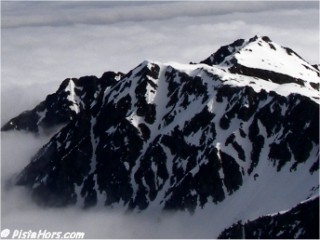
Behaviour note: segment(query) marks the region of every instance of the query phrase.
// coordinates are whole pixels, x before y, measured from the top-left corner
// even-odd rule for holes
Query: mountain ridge
[[[29,165],[16,176],[17,185],[27,186],[38,204],[48,206],[76,205],[87,208],[102,204],[111,207],[120,205],[127,209],[141,211],[153,206],[166,210],[187,210],[192,213],[199,208],[205,208],[212,204],[218,205],[233,197],[248,198],[240,192],[258,185],[268,186],[271,176],[281,179],[304,176],[301,182],[304,190],[297,194],[294,187],[289,192],[295,205],[311,196],[318,195],[319,139],[319,70],[306,62],[301,79],[296,77],[296,72],[286,74],[269,69],[257,69],[251,60],[246,62],[241,53],[254,51],[244,51],[245,47],[254,43],[262,51],[280,53],[281,59],[274,61],[286,64],[283,55],[300,67],[302,58],[293,52],[274,43],[268,37],[257,37],[246,40],[239,40],[221,48],[217,52],[198,64],[161,63],[145,61],[126,74],[107,72],[100,78],[90,76],[77,79],[66,79],[56,92],[35,108],[14,118],[2,127],[2,131],[13,130],[23,130],[42,134],[41,128],[53,127],[60,124],[64,126],[38,152],[32,159]],[[282,196],[277,187],[268,187],[265,194],[275,197]],[[223,51],[228,57],[220,56]],[[257,59],[262,59],[259,53]]]
[[[315,239],[319,238],[319,217],[317,213],[319,213],[319,197],[316,198],[312,198],[299,204],[293,208],[288,210],[264,216],[254,220],[249,221],[245,223],[238,222],[231,227],[225,230],[219,235],[218,239],[233,239],[237,238],[248,239],[276,238],[289,239]]]

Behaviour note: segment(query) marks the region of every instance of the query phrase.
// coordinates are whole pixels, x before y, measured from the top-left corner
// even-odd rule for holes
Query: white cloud
[[[43,2],[3,3],[4,13],[4,20],[3,27],[40,26],[63,26],[71,24],[108,24],[128,21],[133,22],[141,22],[157,20],[166,20],[183,16],[196,17],[218,15],[223,15],[236,12],[241,12],[248,13],[279,9],[316,9],[319,3],[313,2],[304,2],[298,1],[289,3],[285,2],[252,1],[248,2],[238,1],[210,1],[194,2],[190,1],[178,2],[172,2],[168,1],[164,2],[155,1],[143,2],[89,2],[79,2]],[[12,18],[12,15],[8,16],[6,12],[12,13],[11,9],[18,14]]]
[[[256,34],[269,35],[271,39],[282,45],[290,47],[311,63],[319,63],[319,3],[306,1],[292,2],[223,2],[45,2],[1,2],[2,12],[2,35],[1,118],[3,122],[23,111],[31,108],[48,94],[56,90],[61,81],[68,77],[79,77],[85,75],[94,75],[101,76],[104,71],[112,70],[126,72],[146,59],[163,62],[176,61],[186,63],[190,61],[196,62],[204,59],[222,45],[227,44],[239,38],[249,38]],[[79,214],[78,210],[70,207],[66,210],[40,209],[32,203],[24,189],[18,188],[3,189],[6,180],[25,166],[33,154],[46,140],[36,138],[23,134],[2,134],[2,151],[1,155],[2,167],[2,223],[9,228],[57,228],[62,231],[80,230],[86,229],[88,236],[95,237],[99,232],[99,237],[172,237],[211,237],[215,230],[205,224],[195,225],[196,222],[211,222],[210,214],[191,219],[185,213],[165,218],[155,217],[150,213],[144,215],[123,217],[118,211],[99,212],[92,210]],[[101,223],[105,223],[105,228],[101,232]]]

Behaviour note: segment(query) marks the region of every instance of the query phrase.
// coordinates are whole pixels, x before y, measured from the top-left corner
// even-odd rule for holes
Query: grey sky
[[[271,10],[288,9],[296,9],[300,10],[311,9],[319,9],[319,2],[315,1],[271,1],[249,1],[245,2],[241,1],[177,2],[131,2],[113,2],[115,1],[107,2],[71,2],[63,2],[55,1],[53,2],[2,2],[2,27],[48,26],[63,26],[71,24],[108,24],[129,21],[135,22],[140,21],[165,20],[180,17],[195,17],[230,14],[236,12],[242,12],[247,13]]]

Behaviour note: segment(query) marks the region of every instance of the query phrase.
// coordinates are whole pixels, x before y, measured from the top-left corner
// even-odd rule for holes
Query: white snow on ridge
[[[298,56],[281,46],[276,43],[272,42],[268,42],[264,41],[260,36],[256,41],[251,42],[247,42],[241,50],[237,52],[234,56],[237,60],[239,64],[251,68],[261,69],[268,70],[284,74],[310,82],[319,83],[320,81],[320,75],[319,71],[310,64],[305,61]]]
[[[269,81],[255,77],[252,77],[239,74],[234,74],[229,72],[226,67],[220,66],[211,66],[204,64],[184,64],[172,62],[163,64],[159,63],[154,63],[159,65],[163,68],[168,67],[172,67],[191,76],[201,76],[207,83],[213,84],[212,79],[213,75],[219,76],[223,82],[223,84],[231,85],[241,87],[248,86],[252,87],[254,91],[259,92],[262,90],[264,90],[268,92],[273,91],[280,95],[287,97],[290,94],[294,93],[302,95],[308,97],[315,102],[320,103],[320,92],[312,88],[307,86],[303,86],[293,83],[279,84]],[[320,83],[320,76],[315,79]]]
[[[239,75],[235,78],[225,78],[225,84],[237,86],[241,87],[248,86],[253,87],[254,91],[259,92],[262,90],[269,92],[273,91],[282,96],[288,97],[287,96],[294,93],[308,97],[312,100],[318,103],[320,103],[320,92],[310,88],[304,87],[294,83],[280,84],[278,84],[261,79],[256,78],[247,76]]]
[[[164,64],[158,63],[157,62],[158,66],[160,64],[166,66],[171,66],[171,67],[184,72],[191,75],[192,71],[193,71],[199,68],[199,66],[207,67],[207,65],[205,64],[186,64],[170,61],[172,62],[162,63]]]
[[[174,62],[161,63],[156,61],[144,61],[134,69],[129,77],[123,79],[122,85],[126,87],[126,81],[130,79],[132,84],[130,94],[133,103],[137,101],[133,90],[138,79],[132,80],[131,78],[136,76],[145,67],[151,69],[154,64],[160,67],[160,71],[157,79],[148,76],[149,80],[155,83],[159,89],[156,89],[148,83],[146,97],[147,103],[155,103],[157,106],[157,111],[156,123],[163,114],[158,114],[159,110],[163,112],[165,103],[162,102],[167,92],[162,85],[167,85],[158,79],[164,78],[163,73],[167,72],[168,68],[173,68],[180,72],[183,72],[192,77],[199,76],[202,80],[208,84],[208,88],[211,89],[223,84],[239,87],[251,86],[256,93],[264,90],[268,92],[274,91],[278,94],[286,97],[293,93],[305,96],[319,104],[320,102],[320,92],[309,85],[302,86],[294,83],[279,84],[259,78],[232,73],[227,69],[231,66],[225,63],[229,61],[233,58],[236,58],[240,64],[248,67],[273,71],[297,78],[303,79],[307,82],[316,83],[320,83],[319,71],[301,58],[288,50],[271,41],[269,42],[261,36],[254,41],[247,40],[242,46],[236,48],[236,52],[226,58],[224,62],[218,65],[210,66],[206,64],[185,64]],[[109,99],[117,100],[124,96],[128,91],[122,91],[118,94],[114,93]],[[160,94],[157,90],[162,89]],[[70,100],[72,97],[72,90],[71,92]],[[214,81],[218,79],[222,81]],[[74,107],[76,110],[76,103]]]
[[[69,94],[67,98],[73,104],[70,107],[70,109],[74,111],[74,112],[78,114],[80,112],[79,105],[79,99],[77,95],[75,93],[75,85],[72,79],[69,79],[69,82],[66,88],[65,89],[66,92],[69,92]]]
[[[155,96],[156,94],[156,90],[149,84],[147,84],[147,88],[146,99],[148,104],[153,103],[154,101]],[[157,85],[157,83],[156,83],[158,79],[154,79],[149,76],[147,76],[149,80],[153,82]]]

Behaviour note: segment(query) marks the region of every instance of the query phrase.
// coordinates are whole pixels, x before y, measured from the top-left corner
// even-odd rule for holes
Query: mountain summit
[[[295,83],[308,88],[313,88],[319,91],[319,69],[313,66],[300,57],[296,52],[289,48],[281,46],[271,40],[267,36],[262,37],[256,36],[248,40],[240,39],[229,45],[221,47],[220,49],[202,62],[211,66],[218,65],[221,67],[227,67],[232,72],[242,74],[249,76],[258,76],[259,78],[281,84],[286,83]]]
[[[75,205],[86,208],[99,205],[112,207],[116,206],[139,211],[153,207],[168,210],[187,210],[192,212],[213,206],[224,206],[228,220],[225,224],[231,223],[236,219],[241,220],[258,217],[294,207],[301,202],[318,195],[319,181],[319,93],[320,73],[316,66],[312,66],[291,49],[276,44],[267,37],[256,36],[248,40],[241,39],[222,47],[206,59],[196,64],[162,63],[145,61],[126,74],[107,72],[100,78],[89,76],[78,79],[65,79],[56,92],[50,95],[32,110],[22,113],[3,126],[2,130],[25,130],[40,134],[56,126],[64,126],[38,152],[27,166],[16,177],[16,184],[28,187],[37,203],[48,206],[60,206]],[[231,214],[227,209],[234,209]]]

